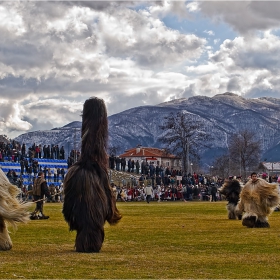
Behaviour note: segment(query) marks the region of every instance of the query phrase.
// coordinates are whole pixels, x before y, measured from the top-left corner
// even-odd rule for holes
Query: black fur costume
[[[235,179],[231,179],[226,181],[225,182],[220,190],[219,190],[221,194],[225,196],[227,201],[228,201],[227,207],[228,213],[228,218],[230,219],[234,219],[238,218],[240,221],[242,217],[242,213],[238,212],[236,207],[238,203],[241,190],[241,186],[239,181]]]
[[[107,168],[108,161],[106,152],[108,135],[108,124],[106,107],[103,100],[96,98],[89,98],[84,104],[82,118],[82,135],[81,156],[78,162],[71,166],[68,171],[64,181],[64,193],[65,195],[63,207],[63,212],[65,219],[69,225],[70,231],[77,230],[75,246],[77,252],[99,252],[102,246],[104,239],[104,225],[107,220],[111,224],[115,224],[122,218],[116,206],[116,201],[109,183]]]

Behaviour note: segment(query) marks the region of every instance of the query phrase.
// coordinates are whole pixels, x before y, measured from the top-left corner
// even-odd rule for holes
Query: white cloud
[[[205,65],[199,65],[195,67],[196,66],[190,66],[186,67],[186,72],[198,75],[204,74],[211,73],[214,71],[218,71],[218,66],[212,63],[209,63]]]
[[[216,34],[211,30],[204,30],[204,33],[208,34],[209,36],[213,36]]]
[[[219,50],[214,53],[209,52],[209,60],[206,64],[202,64],[195,66],[190,66],[186,67],[187,74],[197,75],[201,78],[195,82],[196,92],[202,92],[209,96],[223,92],[230,91],[250,97],[257,87],[265,92],[268,90],[275,90],[280,91],[279,79],[275,79],[279,74],[279,66],[280,61],[278,57],[280,50],[280,39],[269,32],[265,32],[262,38],[254,37],[246,38],[242,37],[238,37],[233,40],[225,40],[221,45]]]
[[[201,12],[210,18],[217,23],[225,22],[232,26],[234,29],[243,34],[253,31],[262,30],[262,31],[274,28],[279,28],[280,20],[279,16],[280,6],[280,1],[198,1],[199,9]]]
[[[200,10],[199,5],[199,3],[197,2],[191,2],[186,5],[186,6],[190,13],[191,12],[198,12]]]
[[[0,50],[0,94],[1,98],[0,125],[0,133],[15,135],[28,130],[48,129],[64,125],[75,120],[79,120],[83,102],[91,96],[97,96],[105,100],[110,115],[136,106],[158,104],[171,99],[199,95],[211,96],[228,91],[250,97],[256,97],[268,92],[275,96],[280,89],[279,64],[280,41],[276,30],[280,25],[277,12],[278,4],[269,4],[238,1],[217,2],[151,1],[142,2],[128,1],[99,1],[57,2],[45,1],[15,2],[5,1],[0,3],[0,29],[1,33]],[[221,39],[214,24],[223,25],[225,32],[229,25],[240,33],[233,39]],[[201,26],[200,18],[212,20],[213,25]],[[181,28],[186,22],[191,25],[189,29]],[[212,38],[208,42],[203,31]],[[192,28],[196,24],[199,28]]]
[[[14,34],[15,36],[19,36],[23,34],[25,31],[25,27],[24,27],[22,18],[20,14],[13,10],[8,10],[6,7],[0,6],[0,19],[1,17],[0,26],[0,30],[2,29],[6,29],[8,32]]]
[[[149,7],[149,11],[153,16],[154,17],[164,17],[171,14],[174,15],[176,15],[181,19],[188,17],[190,17],[185,1],[157,1],[159,5],[152,5]]]
[[[220,41],[220,39],[214,39],[214,41],[213,41],[215,45],[219,43]]]
[[[24,114],[23,110],[25,109],[17,104],[19,103],[12,102],[9,100],[1,99],[0,102],[1,109],[0,128],[0,133],[3,134],[7,134],[8,131],[11,135],[13,131],[26,131],[32,128],[32,125],[26,121],[21,120],[21,115]]]
[[[225,40],[221,46],[219,51],[210,56],[211,60],[218,62],[224,63],[225,61],[229,61],[234,62],[234,68],[239,69],[264,70],[271,71],[271,74],[278,72],[279,66],[280,61],[278,57],[278,54],[280,50],[280,42],[279,37],[274,35],[269,32],[265,32],[261,38],[257,37],[251,37],[247,38],[243,37],[238,37],[233,40]]]

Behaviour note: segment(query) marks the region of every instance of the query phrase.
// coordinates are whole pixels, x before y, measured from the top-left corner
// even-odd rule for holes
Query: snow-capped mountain
[[[204,151],[204,159],[209,162],[227,148],[228,138],[232,134],[244,129],[256,131],[261,141],[264,153],[269,150],[269,151],[280,142],[280,99],[263,97],[249,100],[232,93],[224,93],[212,97],[198,96],[185,99],[178,99],[152,106],[144,106],[136,107],[108,117],[109,123],[109,146],[117,148],[117,153],[120,154],[126,150],[140,144],[143,146],[156,147],[164,147],[158,140],[163,133],[159,127],[164,121],[164,117],[173,112],[184,110],[196,116],[205,123],[207,130],[214,138],[211,151]],[[34,143],[63,145],[67,152],[75,147],[78,148],[80,144],[80,136],[81,122],[77,121],[60,128],[55,128],[51,130],[31,132],[20,135],[15,140],[25,144],[29,147]]]

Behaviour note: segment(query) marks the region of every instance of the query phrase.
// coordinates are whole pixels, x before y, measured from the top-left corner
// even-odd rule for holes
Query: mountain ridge
[[[245,129],[256,131],[261,142],[264,156],[266,151],[271,151],[280,141],[280,132],[279,128],[280,112],[280,99],[267,97],[248,99],[233,93],[227,92],[212,97],[198,96],[173,100],[155,105],[151,105],[135,107],[113,115],[108,117],[109,131],[109,146],[117,148],[117,153],[120,154],[126,150],[141,144],[142,146],[162,148],[163,144],[158,141],[163,132],[159,127],[164,121],[164,117],[168,116],[171,112],[175,113],[183,110],[196,116],[199,120],[203,122],[208,132],[211,133],[214,139],[212,142],[213,150],[226,149],[228,144],[228,139],[232,133],[236,133],[240,130]],[[75,121],[62,127],[44,131],[29,132],[18,136],[15,140],[30,146],[34,143],[63,145],[66,151],[79,147],[81,122]],[[203,158],[203,154],[212,154],[203,149],[202,154],[202,159],[206,162],[211,162],[209,158]]]

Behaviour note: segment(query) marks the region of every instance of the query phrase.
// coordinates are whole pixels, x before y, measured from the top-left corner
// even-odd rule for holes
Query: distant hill
[[[265,152],[262,157],[263,162],[264,161],[271,162],[279,162],[280,160],[280,143],[279,143],[275,146],[274,146],[266,151]]]
[[[258,136],[261,141],[263,150],[265,155],[271,150],[275,160],[280,160],[280,152],[275,148],[280,146],[280,99],[266,97],[251,99],[247,99],[232,93],[223,93],[213,97],[197,96],[186,99],[184,98],[162,103],[155,106],[144,106],[136,107],[108,117],[109,127],[109,145],[116,147],[119,155],[129,148],[134,147],[139,144],[145,146],[161,148],[162,144],[158,140],[162,133],[159,127],[164,121],[164,117],[182,110],[197,116],[205,124],[208,132],[212,134],[213,138],[211,150],[201,150],[202,161],[209,163],[227,149],[228,139],[232,133],[236,133],[241,129],[246,129],[256,131]],[[75,147],[78,148],[80,144],[80,136],[81,122],[76,121],[59,128],[55,128],[51,130],[30,132],[19,136],[14,139],[31,147],[32,143],[53,144],[63,145],[67,152]]]

